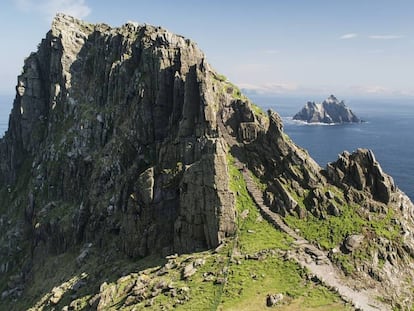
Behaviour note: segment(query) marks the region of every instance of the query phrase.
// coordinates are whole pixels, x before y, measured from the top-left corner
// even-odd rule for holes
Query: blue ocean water
[[[384,172],[392,176],[397,186],[412,199],[414,198],[414,100],[402,99],[389,100],[383,99],[354,99],[344,102],[352,109],[354,113],[367,122],[359,124],[337,125],[309,125],[292,120],[292,116],[301,109],[307,100],[320,102],[325,98],[286,98],[255,96],[249,96],[253,101],[264,109],[272,109],[280,114],[284,122],[284,129],[294,142],[308,150],[311,156],[323,167],[328,163],[336,160],[339,154],[346,150],[351,152],[359,148],[367,148],[373,151]]]

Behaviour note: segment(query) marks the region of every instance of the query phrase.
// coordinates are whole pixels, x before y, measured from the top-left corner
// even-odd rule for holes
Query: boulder
[[[354,234],[347,237],[344,241],[343,245],[348,252],[352,252],[361,246],[361,245],[364,240],[364,236],[362,235],[358,235]]]
[[[58,287],[55,287],[52,291],[52,297],[50,298],[50,302],[55,305],[59,303],[59,302],[62,298],[65,292],[62,288]]]
[[[328,206],[327,210],[328,214],[332,215],[333,216],[337,216],[337,217],[341,215],[341,211],[340,210],[337,206],[337,205],[331,202]]]
[[[277,294],[268,294],[266,298],[266,303],[267,307],[272,307],[277,305],[281,303],[284,297],[283,294],[279,293]]]
[[[184,279],[187,279],[193,275],[197,272],[197,268],[195,267],[193,262],[192,262],[188,264],[183,268],[182,275]]]

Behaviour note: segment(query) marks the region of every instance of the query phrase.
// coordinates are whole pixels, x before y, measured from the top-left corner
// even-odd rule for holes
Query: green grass
[[[245,182],[241,173],[234,165],[234,161],[230,155],[228,159],[230,174],[230,189],[237,194],[236,199],[236,207],[238,214],[239,242],[238,240],[240,250],[244,253],[253,253],[263,249],[276,248],[284,250],[288,249],[289,245],[292,240],[288,235],[275,229],[271,224],[264,220],[262,218],[258,209],[247,191]],[[248,211],[247,217],[243,220],[240,216]]]
[[[400,237],[400,227],[392,222],[395,213],[390,209],[384,214],[379,213],[371,214],[371,221],[368,220],[368,211],[359,205],[344,203],[340,205],[334,200],[335,205],[342,211],[339,217],[329,215],[324,211],[324,219],[317,218],[308,212],[304,220],[292,215],[286,215],[285,220],[290,227],[299,229],[301,233],[306,239],[319,245],[328,250],[339,246],[348,235],[355,234],[364,234],[369,232],[393,241],[399,241]],[[310,193],[307,189],[301,197],[292,189],[285,187],[301,208],[307,209],[307,199]],[[341,190],[333,186],[328,186],[320,190],[323,193],[330,191],[340,202],[345,202],[344,196]]]
[[[260,116],[265,117],[267,116],[265,112],[264,112],[262,108],[257,105],[253,103],[251,103],[252,110],[253,110],[256,115]]]
[[[176,304],[177,297],[172,297],[168,292],[156,295],[152,306],[144,309],[153,310],[262,310],[265,306],[267,293],[282,293],[285,297],[284,302],[277,310],[347,310],[337,295],[328,290],[324,286],[315,284],[307,280],[306,272],[293,261],[284,260],[281,254],[290,248],[292,238],[276,229],[260,216],[259,212],[247,191],[245,182],[241,174],[234,165],[233,159],[229,155],[230,188],[236,195],[237,220],[239,225],[236,237],[226,241],[225,247],[216,254],[212,251],[190,254],[183,254],[176,259],[181,268],[169,270],[165,275],[157,276],[156,272],[165,263],[164,259],[154,256],[134,261],[123,259],[112,253],[113,260],[105,261],[99,249],[93,247],[90,254],[80,269],[75,262],[80,250],[79,248],[58,256],[49,256],[44,263],[33,270],[33,279],[23,299],[18,302],[17,308],[24,309],[34,306],[37,310],[50,309],[45,302],[49,299],[52,288],[79,278],[82,272],[87,272],[86,285],[76,292],[76,299],[72,290],[67,290],[63,296],[61,302],[54,308],[59,309],[75,300],[76,310],[87,308],[89,299],[95,295],[103,282],[107,282],[108,294],[114,298],[105,308],[109,310],[119,309],[126,310],[143,309],[149,298],[138,304],[126,307],[124,303],[130,294],[130,285],[143,272],[151,278],[149,289],[161,280],[173,284],[176,289],[189,288],[188,296],[189,300],[182,304]],[[196,273],[187,280],[182,279],[181,273],[183,261],[196,259],[205,258],[205,264],[197,269]],[[50,210],[50,215],[45,215],[43,220],[65,218],[66,204],[59,205]],[[204,281],[203,273],[210,273],[215,277],[227,277],[226,284],[216,284],[212,281]],[[266,250],[266,256],[261,260],[245,259],[244,254],[251,254]],[[120,278],[127,273],[131,278]],[[229,272],[223,274],[223,269],[227,267]],[[233,254],[234,246],[237,252]]]
[[[356,234],[361,234],[365,236],[365,240],[359,248],[348,254],[339,252],[332,255],[332,260],[343,270],[346,275],[351,275],[358,272],[356,267],[366,264],[372,264],[372,250],[381,246],[376,245],[374,237],[382,237],[392,242],[397,247],[401,247],[401,228],[393,220],[395,217],[395,212],[390,208],[386,209],[386,213],[371,213],[365,207],[355,204],[341,203],[335,202],[336,206],[340,209],[341,215],[338,217],[329,215],[325,210],[323,219],[315,217],[309,211],[304,219],[300,219],[293,215],[286,215],[285,220],[291,228],[300,230],[300,234],[309,241],[320,246],[326,250],[330,250],[334,248],[340,248],[344,241],[349,235]],[[287,186],[288,191],[297,202],[302,209],[306,209],[309,191],[305,191],[301,197],[294,191]],[[341,190],[333,186],[329,186],[320,190],[325,193],[329,191],[341,202],[346,202],[343,194]],[[380,261],[380,265],[384,265],[384,261]]]
[[[350,310],[350,308],[346,307],[338,296],[324,287],[305,280],[306,271],[300,268],[295,262],[289,261],[285,261],[277,256],[270,256],[261,261],[251,260],[244,260],[238,265],[232,265],[229,275],[229,282],[225,290],[222,303],[218,310],[262,310],[266,309],[266,294],[282,293],[284,296],[283,304],[277,307],[276,310],[295,310],[295,306],[299,305],[298,310],[323,310],[320,308],[327,308],[324,310]]]
[[[176,301],[179,298],[183,298],[183,294],[173,298],[168,292],[160,294],[154,298],[153,306],[149,307],[145,307],[147,300],[137,304],[129,306],[123,306],[124,302],[130,293],[124,290],[126,286],[138,278],[138,273],[134,278],[121,282],[113,282],[110,286],[116,290],[116,297],[111,308],[122,307],[122,310],[134,310],[144,308],[150,310],[172,310],[216,310],[214,308],[217,297],[221,297],[221,286],[211,281],[204,281],[203,273],[211,273],[216,276],[220,275],[222,270],[226,264],[228,257],[228,245],[218,253],[213,255],[210,251],[199,253],[192,255],[183,255],[177,258],[177,262],[181,263],[190,257],[198,258],[204,258],[206,262],[204,265],[198,268],[196,273],[187,280],[182,280],[181,275],[181,269],[177,269],[169,270],[167,274],[162,276],[156,276],[155,274],[159,267],[157,266],[145,270],[145,272],[151,279],[149,287],[150,288],[160,281],[164,281],[178,289],[183,288],[189,288],[188,295],[190,299],[183,304],[177,304]]]
[[[224,75],[216,73],[213,73],[213,78],[217,80],[218,81],[222,82],[226,82],[227,81],[227,77]]]
[[[361,233],[364,225],[366,223],[364,219],[359,216],[356,212],[356,206],[343,205],[341,210],[343,214],[339,217],[327,215],[325,219],[319,219],[309,213],[305,219],[300,219],[292,215],[288,215],[284,218],[290,227],[299,229],[302,235],[308,240],[317,243],[326,249],[331,249],[338,246],[348,235]]]
[[[397,242],[401,242],[402,237],[401,234],[401,230],[400,226],[394,223],[393,220],[395,217],[395,212],[392,208],[388,208],[386,214],[378,214],[375,221],[369,221],[367,226],[369,230],[373,230],[376,235],[380,236],[392,241]]]
[[[220,299],[224,285],[214,283],[213,281],[203,282],[203,273],[213,273],[218,276],[221,276],[222,269],[227,265],[228,261],[227,253],[225,254],[226,250],[223,250],[220,254],[213,256],[206,260],[206,264],[199,269],[199,271],[185,284],[192,290],[190,291],[191,299],[186,304],[178,306],[176,310],[214,310]]]
[[[287,310],[300,310],[350,310],[344,306],[339,297],[322,286],[318,286],[305,280],[306,272],[294,262],[283,260],[279,255],[281,251],[288,250],[293,239],[286,234],[277,230],[270,224],[261,218],[258,210],[247,191],[245,182],[240,172],[234,165],[234,160],[229,154],[228,159],[230,178],[230,188],[236,195],[236,206],[238,213],[239,230],[238,237],[238,245],[241,256],[230,265],[229,277],[222,296],[222,303],[217,310],[262,310],[266,308],[266,294],[271,293],[282,293],[286,298],[283,305],[278,307]],[[267,251],[266,257],[262,260],[249,260],[244,258],[242,254],[252,254],[269,249],[274,251]],[[247,217],[241,218],[242,214],[246,215],[246,211],[248,211]],[[259,186],[263,184],[256,178]]]
[[[231,98],[242,100],[247,100],[247,99],[242,93],[238,87],[227,81],[225,81],[224,90],[226,93],[231,95],[233,97]]]
[[[305,219],[300,219],[295,216],[288,215],[284,218],[290,227],[299,229],[302,235],[308,240],[317,243],[328,250],[339,246],[348,235],[355,234],[363,234],[366,232],[371,232],[378,236],[383,237],[389,240],[396,241],[400,240],[400,227],[392,223],[393,213],[391,212],[385,215],[377,215],[375,221],[369,221],[360,215],[360,206],[345,204],[340,206],[341,216],[337,217],[326,214],[325,219],[317,218],[309,213]],[[304,203],[299,200],[301,206]]]
[[[263,192],[266,190],[267,186],[266,184],[262,182],[259,178],[250,171],[249,172],[249,173],[251,177],[259,189]]]
[[[213,73],[213,78],[218,84],[220,88],[222,93],[226,94],[226,93],[232,96],[232,98],[242,100],[247,100],[247,97],[243,95],[240,89],[229,81],[228,80],[226,76],[217,73]]]
[[[346,275],[351,275],[354,271],[355,273],[356,269],[351,256],[352,255],[340,253],[337,253],[332,255],[332,260],[343,270]]]

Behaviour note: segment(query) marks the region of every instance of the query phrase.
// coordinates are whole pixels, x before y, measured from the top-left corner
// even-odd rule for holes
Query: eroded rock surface
[[[42,41],[38,50],[27,58],[18,82],[8,131],[0,141],[0,177],[2,218],[7,219],[8,206],[24,211],[25,218],[8,224],[1,230],[18,230],[11,245],[4,236],[1,245],[10,245],[1,260],[6,272],[12,268],[7,259],[23,249],[27,250],[15,266],[47,254],[59,254],[85,242],[91,242],[104,249],[115,249],[130,257],[139,258],[154,253],[189,252],[218,246],[225,237],[232,236],[236,229],[234,203],[234,195],[229,189],[226,146],[219,134],[215,117],[221,106],[233,98],[218,95],[223,86],[195,43],[158,27],[128,23],[118,28],[112,28],[104,24],[93,25],[59,13],[54,20],[51,30]]]
[[[336,162],[328,164],[327,169],[328,176],[331,178],[334,183],[340,187],[352,187],[358,190],[367,192],[372,194],[373,199],[386,204],[390,202],[392,193],[396,192],[396,188],[393,179],[388,175],[383,172],[372,151],[365,149],[358,149],[352,154],[346,152],[342,153]]]
[[[330,95],[328,98],[321,103],[310,102],[310,101],[306,103],[302,110],[293,116],[293,120],[299,120],[304,121],[308,123],[325,123],[329,124],[336,123],[336,124],[343,123],[358,123],[362,121],[345,105],[344,101],[339,101],[334,95]]]

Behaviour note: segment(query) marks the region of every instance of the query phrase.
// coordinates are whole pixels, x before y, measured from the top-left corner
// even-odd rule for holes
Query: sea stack
[[[321,103],[317,103],[309,101],[306,104],[302,109],[302,110],[294,115],[293,119],[296,120],[304,121],[308,123],[324,123],[328,124],[355,123],[360,123],[361,121],[352,111],[351,109],[346,106],[343,100],[339,101],[334,95],[330,95],[328,98]]]

